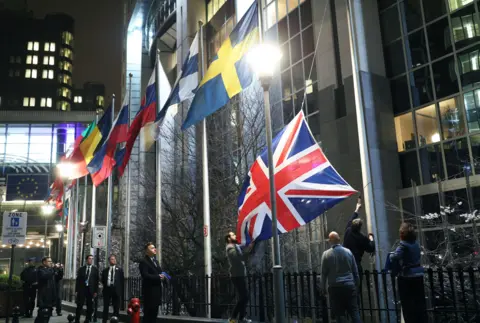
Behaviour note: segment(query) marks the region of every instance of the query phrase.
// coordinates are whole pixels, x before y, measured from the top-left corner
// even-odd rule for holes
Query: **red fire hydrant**
[[[130,317],[130,322],[133,323],[140,323],[140,299],[138,298],[132,298],[129,303],[128,306],[127,312]]]

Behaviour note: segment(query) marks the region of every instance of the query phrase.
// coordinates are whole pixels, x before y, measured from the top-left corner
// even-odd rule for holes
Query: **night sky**
[[[65,13],[73,17],[75,21],[74,48],[75,54],[74,61],[73,80],[75,87],[82,87],[83,83],[90,81],[100,82],[106,85],[106,97],[110,97],[113,92],[117,95],[117,108],[121,101],[120,97],[121,85],[123,29],[123,1],[117,0],[27,0],[28,9],[34,12],[35,17],[42,18],[49,13],[60,12]]]

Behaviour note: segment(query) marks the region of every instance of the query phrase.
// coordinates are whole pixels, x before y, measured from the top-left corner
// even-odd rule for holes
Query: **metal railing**
[[[427,309],[430,322],[440,323],[453,322],[457,323],[470,322],[480,322],[480,268],[471,268],[464,270],[439,268],[437,269],[426,269],[424,280]],[[207,305],[211,306],[212,318],[227,318],[235,304],[235,293],[229,277],[215,275],[211,277],[187,276],[176,276],[163,286],[163,303],[160,313],[166,315],[177,315],[197,317],[205,317]],[[285,287],[285,304],[287,316],[294,321],[303,322],[330,322],[328,301],[320,291],[320,276],[316,273],[289,273],[284,275]],[[360,310],[363,322],[401,322],[401,305],[394,277],[385,272],[366,271],[361,274],[362,286],[360,296]],[[273,274],[262,275],[251,275],[246,278],[250,299],[248,306],[248,316],[260,322],[274,322]],[[128,301],[131,297],[141,297],[141,277],[134,277],[126,280],[122,307],[126,308]],[[63,300],[74,302],[74,280],[66,280],[63,285]],[[208,279],[212,280],[211,304],[207,304],[206,286]],[[99,294],[99,306],[103,297]]]

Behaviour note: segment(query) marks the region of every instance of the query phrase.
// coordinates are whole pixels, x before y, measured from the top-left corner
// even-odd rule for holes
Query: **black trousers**
[[[34,323],[48,323],[51,316],[52,316],[52,312],[53,308],[51,307],[39,307]]]
[[[119,317],[120,299],[120,295],[118,295],[116,289],[111,287],[105,287],[104,291],[103,292],[103,322],[107,322],[108,318],[109,311],[109,307],[110,303],[112,303],[113,309],[113,316]]]
[[[86,317],[85,322],[89,323],[92,317],[94,302],[93,296],[88,288],[82,293],[78,293],[76,302],[77,304],[75,322],[78,323],[80,322],[80,318],[84,303],[85,304],[86,303],[87,310],[86,313]]]
[[[56,308],[56,312],[57,314],[61,314],[62,310],[61,305],[61,293],[60,282],[57,282],[57,291]]]
[[[143,323],[155,323],[158,315],[159,309],[159,305],[155,306],[151,306],[151,305],[147,307],[144,307],[143,312]]]
[[[414,323],[427,322],[426,307],[425,295],[424,286],[423,276],[417,277],[407,277],[399,276],[397,280],[401,305],[405,323]]]
[[[231,277],[232,282],[236,290],[237,302],[232,312],[231,318],[234,319],[238,318],[240,320],[244,319],[246,315],[246,309],[249,299],[249,297],[245,279],[244,277]]]
[[[343,322],[346,318],[346,313],[350,316],[352,323],[359,323],[361,322],[359,310],[358,305],[358,300],[356,287],[352,285],[348,285],[346,286],[341,286],[329,287],[329,296],[332,316],[336,318],[337,323]]]
[[[36,293],[36,289],[34,286],[30,286],[24,285],[23,288],[23,299],[24,301],[25,315],[31,316],[35,306]]]

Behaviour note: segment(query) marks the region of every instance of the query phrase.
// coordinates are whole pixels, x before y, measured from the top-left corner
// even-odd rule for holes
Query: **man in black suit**
[[[99,278],[99,272],[97,268],[92,265],[93,261],[93,255],[86,255],[86,265],[80,268],[77,273],[76,284],[76,299],[77,305],[75,321],[77,323],[79,323],[82,309],[85,302],[87,307],[87,312],[86,316],[85,323],[89,323],[91,319],[93,312],[93,302],[96,297],[98,292]]]
[[[106,323],[108,319],[109,306],[111,301],[113,308],[113,316],[119,317],[119,311],[120,303],[123,294],[124,276],[123,270],[117,264],[115,255],[110,255],[109,260],[110,266],[104,269],[102,273],[103,297],[103,302],[104,306],[103,313],[103,322]]]
[[[155,246],[152,242],[148,242],[144,247],[145,253],[145,258],[139,262],[139,268],[142,278],[143,299],[144,313],[143,323],[155,323],[157,318],[162,296],[162,282],[167,278],[161,273],[163,272],[158,262],[155,257],[157,252]]]

